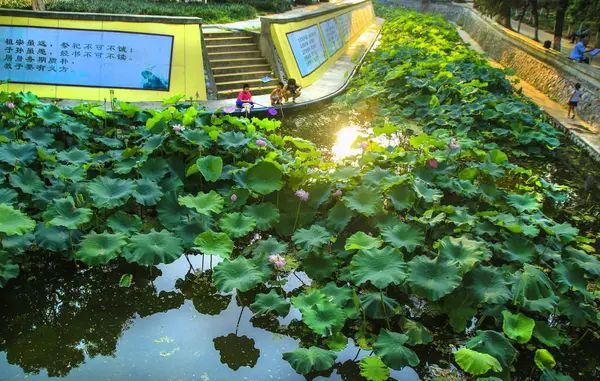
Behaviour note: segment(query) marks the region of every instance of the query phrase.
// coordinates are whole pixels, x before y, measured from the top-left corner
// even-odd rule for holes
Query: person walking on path
[[[579,42],[574,46],[572,51],[569,57],[569,59],[583,63],[589,64],[590,62],[589,57],[585,57],[585,53],[591,52],[595,49],[586,50],[586,46],[589,41],[589,37],[587,35]]]
[[[581,84],[576,82],[574,90],[571,93],[571,95],[568,104],[568,113],[567,117],[573,119],[575,118],[575,110],[578,104],[578,101],[582,98],[583,94],[581,90]]]

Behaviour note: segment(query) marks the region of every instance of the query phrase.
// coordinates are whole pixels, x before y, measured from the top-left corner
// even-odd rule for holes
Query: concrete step
[[[271,76],[271,70],[265,71],[257,71],[241,73],[232,73],[218,74],[214,74],[215,81],[218,83],[221,82],[240,81],[247,80],[260,79],[266,76]]]
[[[212,70],[214,75],[227,74],[240,73],[244,73],[256,71],[271,71],[270,65],[266,61],[263,63],[253,64],[249,65],[231,66],[217,66],[219,67],[212,66]]]
[[[221,68],[228,67],[235,67],[251,65],[264,64],[268,64],[265,58],[261,57],[248,58],[240,57],[230,58],[232,57],[222,57],[219,56],[215,57],[210,57],[209,60],[212,68],[217,67]]]
[[[228,37],[220,37],[204,38],[207,47],[210,46],[222,45],[226,45],[240,43],[254,43],[254,38],[251,36],[244,36],[232,37],[226,36]]]
[[[230,90],[234,90],[241,91],[244,84],[249,84],[252,93],[254,94],[253,88],[257,89],[270,86],[276,86],[279,81],[278,79],[274,79],[270,81],[265,83],[259,77],[254,79],[240,80],[226,81],[222,81],[216,80],[217,91]]]
[[[257,44],[253,43],[230,44],[224,45],[207,45],[207,53],[227,52],[248,51],[252,51],[257,49]]]
[[[208,52],[209,59],[211,64],[216,60],[229,60],[233,59],[254,58],[263,58],[259,50],[245,50],[243,51],[217,52]]]
[[[242,89],[235,89],[231,90],[219,90],[217,94],[219,99],[227,99],[236,98],[239,93]],[[276,88],[276,85],[272,85],[270,86],[265,86],[261,87],[251,88],[252,95],[254,96],[266,94],[271,94],[272,90]]]
[[[241,32],[223,31],[225,30],[215,31],[212,30],[207,32],[203,32],[204,39],[223,38],[244,37],[250,36],[247,33]]]

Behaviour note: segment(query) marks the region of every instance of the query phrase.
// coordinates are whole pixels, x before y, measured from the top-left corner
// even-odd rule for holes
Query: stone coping
[[[305,8],[299,10],[299,12],[289,12],[282,14],[271,16],[266,16],[260,17],[261,21],[266,21],[270,23],[285,23],[302,21],[324,15],[361,4],[371,3],[371,0],[345,0],[347,1],[332,3],[322,3],[318,8],[313,11]]]
[[[114,21],[123,22],[146,23],[179,24],[202,24],[202,19],[195,17],[162,16],[146,15],[109,14],[97,13],[67,12],[43,11],[8,9],[0,8],[0,16],[5,16],[48,19],[73,20],[102,21]]]

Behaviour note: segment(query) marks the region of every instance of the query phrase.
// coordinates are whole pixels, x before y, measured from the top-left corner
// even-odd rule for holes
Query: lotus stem
[[[295,221],[293,230],[292,234],[294,233],[296,229],[299,216],[300,209],[302,200],[300,200],[298,206]]]
[[[245,306],[243,304],[241,309],[240,314],[237,321],[235,334],[237,337],[240,322],[244,311]]]
[[[355,356],[352,361],[355,362],[359,355],[361,351],[361,350],[360,346]]]
[[[190,268],[194,274],[195,272],[195,271],[193,266],[187,254],[184,254],[185,257],[187,261],[190,266]]]
[[[292,270],[292,274],[304,285],[302,286],[307,286],[300,277],[296,274],[294,270]]]
[[[204,272],[204,259],[205,255],[203,253],[202,255],[202,272]]]
[[[574,346],[578,345],[581,340],[583,340],[588,333],[589,331],[589,329],[586,329],[586,330],[580,338],[573,344],[571,345]]]
[[[479,327],[484,321],[487,316],[486,314],[483,314],[481,318],[478,321],[475,327],[475,328],[479,328]]]
[[[278,208],[279,202],[279,193],[281,192],[277,191],[276,200],[276,208]]]
[[[383,309],[387,325],[389,331],[391,329],[389,319],[388,317],[386,308],[383,297],[383,293],[381,289],[380,290],[381,302]]]
[[[73,245],[71,231],[72,230],[68,229],[68,234],[69,242],[72,254],[73,254],[74,260],[76,262],[75,256],[73,250]]]

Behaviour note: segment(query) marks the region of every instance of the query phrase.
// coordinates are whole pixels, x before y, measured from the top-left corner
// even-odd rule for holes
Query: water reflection
[[[358,126],[353,125],[341,129],[336,133],[337,138],[334,145],[332,146],[331,151],[334,160],[340,160],[346,157],[359,154],[361,151],[361,149],[356,147],[355,143],[356,139],[362,136],[366,136],[365,132],[361,132]]]

